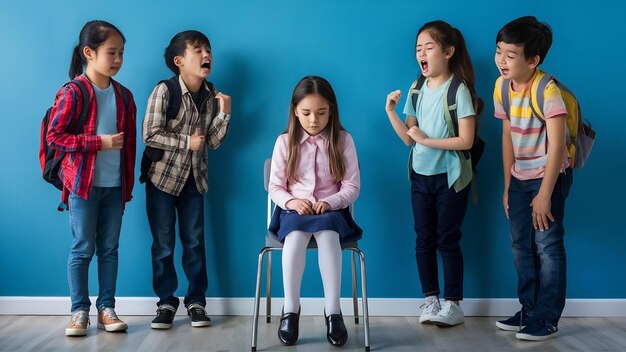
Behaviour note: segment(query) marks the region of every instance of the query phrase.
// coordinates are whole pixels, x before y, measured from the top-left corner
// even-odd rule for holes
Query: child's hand
[[[399,89],[388,94],[386,101],[385,110],[388,111],[393,111],[400,100],[401,92]]]
[[[194,134],[190,136],[190,150],[194,151],[198,151],[199,150],[203,147],[205,140],[205,139],[204,135],[201,135],[197,129]]]
[[[123,147],[124,137],[124,132],[120,132],[116,134],[113,134],[101,135],[102,146],[102,150],[119,150]]]
[[[531,201],[532,213],[532,218],[533,226],[535,230],[539,229],[541,231],[547,230],[549,227],[549,222],[554,222],[554,218],[551,213],[551,201],[550,196],[544,197],[539,194]]]
[[[286,209],[294,210],[300,215],[310,215],[314,214],[313,205],[309,200],[305,199],[292,199],[284,205],[288,208]]]
[[[315,214],[322,214],[327,211],[331,208],[330,204],[324,201],[319,201],[313,204],[313,209],[315,212]]]
[[[409,129],[408,128],[407,134],[416,142],[422,145],[424,141],[427,137],[428,138],[421,129],[420,129],[416,126],[414,126]]]
[[[229,114],[231,113],[231,97],[220,92],[218,92],[215,98],[218,99],[220,107],[222,112]]]
[[[505,190],[503,196],[503,205],[504,209],[507,219],[510,219],[509,214],[508,197],[508,190]]]

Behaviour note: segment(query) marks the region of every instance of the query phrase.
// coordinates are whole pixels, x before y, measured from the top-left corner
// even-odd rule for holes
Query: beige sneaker
[[[103,329],[109,332],[122,331],[126,330],[128,327],[128,325],[118,318],[113,308],[108,307],[98,312],[98,322],[97,326],[99,329]]]
[[[82,311],[82,310],[74,313],[71,318],[70,322],[67,326],[65,330],[65,336],[85,336],[87,333],[87,326],[90,325],[89,316],[88,311]]]

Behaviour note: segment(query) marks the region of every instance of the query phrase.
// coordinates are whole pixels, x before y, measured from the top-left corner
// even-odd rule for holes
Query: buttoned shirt
[[[48,144],[59,153],[64,152],[68,153],[62,162],[59,176],[63,182],[62,202],[67,208],[70,193],[74,193],[84,199],[88,199],[93,182],[97,153],[102,150],[102,138],[96,134],[98,108],[93,86],[85,75],[81,75],[75,78],[82,82],[89,95],[89,109],[82,133],[75,135],[69,132],[77,122],[83,107],[83,100],[81,91],[72,84],[66,85],[57,93],[54,105],[50,113],[50,121],[46,136]],[[116,81],[111,80],[115,93],[116,116],[117,130],[124,132],[123,148],[120,152],[121,163],[123,202],[131,201],[134,182],[134,173],[136,142],[136,124],[135,120],[136,108],[131,92]],[[125,107],[122,93],[129,98]]]
[[[269,185],[268,189],[271,198],[277,206],[286,209],[286,203],[293,199],[306,199],[312,202],[323,201],[329,204],[332,210],[345,208],[352,204],[358,196],[360,189],[360,173],[354,141],[349,133],[345,131],[340,132],[341,153],[346,171],[342,180],[337,182],[331,172],[328,151],[328,133],[324,131],[316,136],[310,136],[304,131],[298,145],[298,158],[296,170],[296,182],[288,184],[287,170],[288,150],[288,137],[286,133],[279,136],[275,144],[272,158]]]
[[[201,87],[208,92],[205,102],[201,104],[202,108],[200,112],[194,102],[191,94],[180,76],[179,78],[182,94],[181,106],[176,118],[167,120],[166,111],[170,93],[164,82],[156,86],[149,98],[147,109],[143,124],[143,140],[146,145],[165,150],[161,161],[153,162],[148,173],[150,181],[161,191],[178,196],[193,169],[196,187],[200,193],[206,193],[208,189],[208,149],[204,146],[197,151],[190,150],[190,138],[198,129],[205,133],[205,145],[215,150],[222,142],[228,130],[230,115],[212,110],[213,104],[209,104],[207,99],[215,99],[216,92],[211,90],[205,83]]]

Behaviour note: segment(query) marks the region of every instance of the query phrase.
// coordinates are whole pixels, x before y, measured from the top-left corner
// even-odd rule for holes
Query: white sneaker
[[[441,309],[437,315],[431,319],[431,323],[441,327],[447,327],[457,325],[464,322],[464,315],[463,311],[460,306],[455,303],[447,300],[442,304]]]
[[[420,323],[426,324],[431,323],[433,318],[435,318],[441,309],[441,305],[437,296],[430,296],[425,298],[425,302],[419,307],[423,309],[419,319]]]

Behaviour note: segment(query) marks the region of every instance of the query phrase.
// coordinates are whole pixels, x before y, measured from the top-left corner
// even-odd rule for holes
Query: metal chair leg
[[[355,259],[356,253],[353,249],[350,252],[351,261],[352,283],[353,308],[354,314],[355,324],[359,324],[358,300],[357,284],[356,273],[356,266]]]
[[[364,253],[358,249],[358,253],[360,258],[361,273],[362,295],[362,300],[364,321],[365,343],[365,351],[368,352],[370,351],[370,346],[369,323],[369,317],[367,295],[366,270]]]
[[[256,351],[257,338],[258,328],[258,322],[260,301],[261,281],[262,271],[263,259],[265,255],[269,250],[267,247],[262,249],[258,258],[257,277],[255,295],[253,316],[252,329],[251,347],[251,351]]]
[[[266,323],[271,323],[271,292],[272,270],[272,254],[271,249],[268,254],[267,264],[266,277]]]

